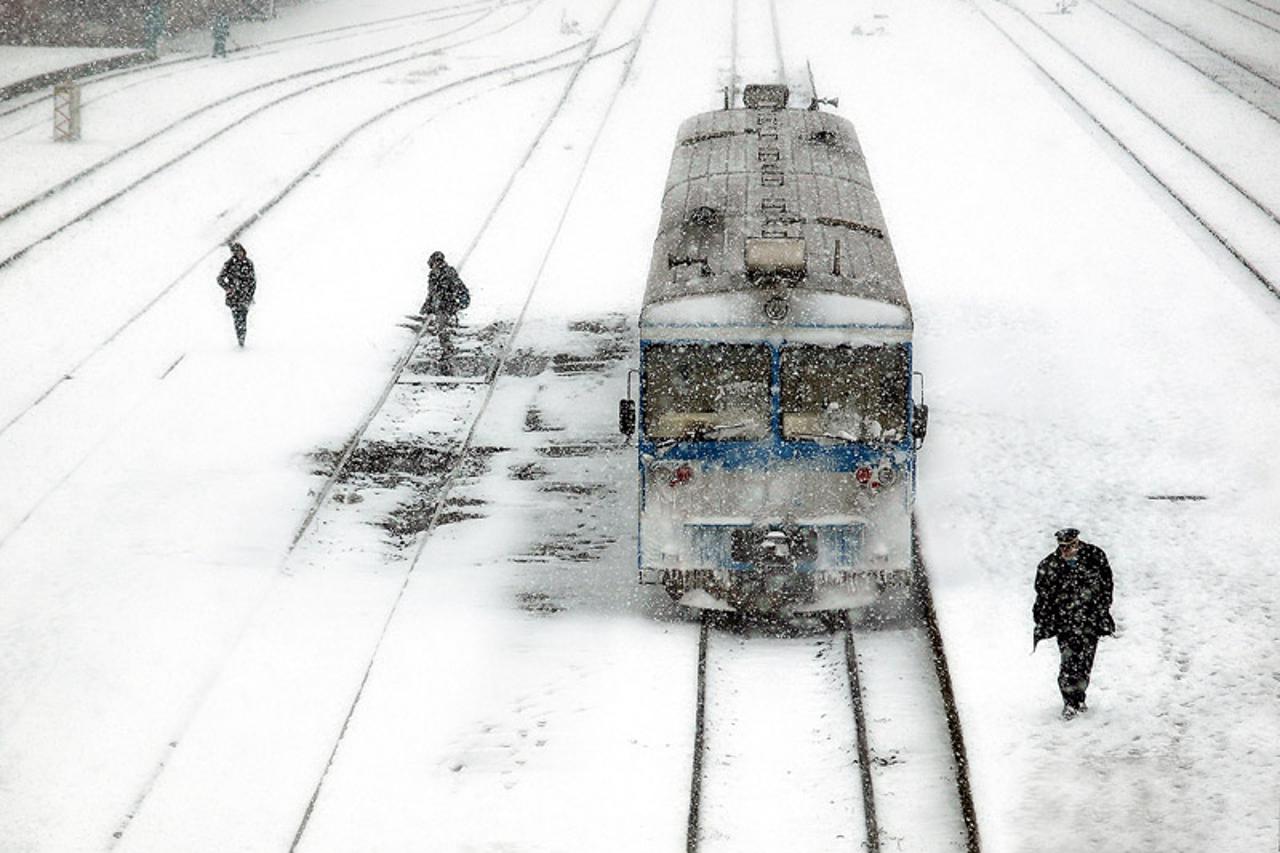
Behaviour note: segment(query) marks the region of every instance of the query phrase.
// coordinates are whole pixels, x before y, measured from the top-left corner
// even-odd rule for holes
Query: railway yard
[[[175,35],[155,61],[83,80],[83,138],[52,143],[48,90],[0,100],[0,851],[218,851],[484,850],[1253,851],[1280,844],[1280,593],[1274,581],[1280,475],[1271,440],[1280,426],[1280,4],[1277,0],[856,0],[431,0],[314,0],[235,28],[229,57],[210,59],[205,33]],[[932,421],[918,470],[917,531],[930,594],[922,610],[879,621],[860,613],[765,624],[679,609],[659,588],[637,587],[635,451],[617,432],[663,181],[678,122],[761,80],[830,100],[858,129],[917,319],[914,356],[927,378]],[[1034,567],[1065,524],[1107,549],[1116,572],[1118,637],[1102,642],[1087,716],[1061,721],[1052,647],[1030,654]],[[472,289],[452,360],[413,316],[425,295],[427,254],[442,249]],[[232,239],[247,246],[261,282],[244,351],[238,350],[214,278]]]

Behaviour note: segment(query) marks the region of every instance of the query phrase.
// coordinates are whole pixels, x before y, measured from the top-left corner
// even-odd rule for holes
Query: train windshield
[[[795,440],[899,443],[906,438],[907,405],[909,397],[909,361],[906,347],[902,345],[822,347],[811,344],[785,347],[781,354],[781,403],[783,439]]]
[[[770,428],[770,387],[771,359],[769,349],[763,345],[654,344],[644,350],[644,432],[649,438],[683,440],[749,440],[768,436]]]

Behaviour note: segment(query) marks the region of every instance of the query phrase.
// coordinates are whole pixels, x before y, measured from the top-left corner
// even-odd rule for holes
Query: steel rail
[[[947,753],[951,756],[957,806],[964,829],[965,853],[981,853],[980,835],[969,776],[969,764],[953,687],[922,558],[913,531],[913,541],[916,545],[915,570],[919,576],[917,588],[921,603],[918,627],[924,627],[928,642],[928,654],[933,666],[936,690],[941,700],[946,723],[948,744]],[[884,829],[879,820],[870,727],[866,709],[866,692],[862,676],[851,613],[846,611],[827,623],[832,635],[842,632],[847,690],[853,719],[865,838],[860,848],[872,853],[881,853]],[[711,631],[722,614],[703,611],[699,636],[695,718],[689,806],[686,835],[686,853],[696,853],[700,845],[702,794],[707,736],[707,662]]]
[[[695,728],[694,735],[689,805],[686,829],[686,853],[696,853],[700,837],[700,819],[705,739],[707,652],[712,615],[711,611],[704,611],[701,620],[697,661]]]
[[[707,654],[711,624],[715,614],[711,611],[703,611],[700,619],[699,640],[697,656],[695,713],[694,732],[689,801],[686,823],[686,853],[696,853],[700,838],[700,829],[703,771],[703,756],[705,751]],[[725,101],[725,109],[733,109],[738,90],[738,59],[740,43],[739,17],[741,0],[730,0],[729,46],[730,50],[729,87]]]
[[[309,799],[290,848],[290,853],[295,852],[305,833],[326,780],[361,700],[387,634],[439,520],[449,494],[457,480],[468,451],[472,446],[477,428],[493,397],[496,376],[505,364],[516,336],[522,327],[528,311],[582,182],[584,176],[619,98],[629,79],[634,62],[659,0],[649,0],[650,4],[637,33],[629,43],[632,49],[623,62],[624,68],[588,147],[576,180],[570,192],[540,265],[530,285],[523,305],[487,375],[485,392],[460,446],[456,463],[450,470],[441,486],[438,498],[396,596],[389,609],[358,686],[334,742],[324,768]],[[601,34],[623,0],[613,0],[596,34],[592,37],[585,57],[576,67],[561,96],[534,142],[535,147],[567,101]],[[502,193],[505,198],[517,175],[532,156],[532,148]],[[426,329],[420,329],[415,338],[415,343],[423,337]],[[493,215],[484,221],[486,228]]]
[[[210,101],[197,110],[180,117],[174,123],[131,145],[127,151],[139,146],[177,125],[198,114],[228,103],[248,94],[310,75],[395,53],[459,31],[492,15],[491,11],[472,13],[472,20],[457,30],[449,31],[326,65],[307,67],[234,92],[216,101]],[[193,67],[171,70],[176,66],[206,58],[197,56],[170,62],[157,66],[134,66],[135,73],[145,70],[164,72],[131,81],[82,101],[82,111],[94,104],[141,86],[165,80],[184,71],[206,70]],[[8,141],[46,123],[43,119],[11,131],[0,137],[0,142]],[[432,23],[467,16],[467,12],[455,12],[423,22]],[[244,58],[255,60],[263,56],[281,52],[276,50]],[[343,37],[348,39],[366,36],[371,33],[359,33]]]
[[[1275,296],[1280,297],[1280,285],[1272,281],[1224,234],[1208,222],[1187,198],[1176,190],[1134,151],[1118,134],[1110,128],[1058,79],[1024,46],[983,8],[980,0],[972,0],[973,7],[1060,92],[1162,188],[1199,224],[1255,278]],[[992,0],[1024,17],[1103,84],[1164,133],[1167,137],[1192,156],[1274,223],[1280,226],[1280,218],[1273,212],[1228,177],[1164,125],[1148,113],[1091,66],[1024,12],[1005,0]]]
[[[357,31],[354,35],[365,35],[374,27],[380,28],[384,24],[394,24],[419,18],[425,18],[430,21],[453,17],[455,13],[480,7],[497,8],[508,5],[514,5],[527,0],[469,0],[427,10],[334,27],[262,41],[239,48],[239,52],[250,52],[263,48],[342,32]]]
[[[833,633],[844,632],[845,669],[854,726],[866,838],[863,848],[869,853],[880,853],[880,834],[877,821],[864,702],[851,623],[847,613],[841,613],[833,627]],[[686,853],[697,853],[701,840],[701,812],[707,732],[706,718],[707,698],[707,661],[712,625],[724,615],[716,611],[702,611],[697,659],[696,699],[689,803],[686,833]]]
[[[869,742],[867,731],[864,698],[852,625],[846,612],[842,617],[842,626],[845,637],[844,647],[846,658],[846,669],[855,725],[857,753],[862,789],[866,838],[866,850],[870,853],[880,853],[880,833],[876,811]]]
[[[510,71],[513,67],[507,66],[420,95],[368,120],[339,140],[270,200],[262,205],[233,231],[225,240],[207,251],[119,328],[59,379],[34,402],[0,429],[1,434],[44,400],[110,343],[157,304],[213,253],[257,222],[291,193],[325,161],[346,144],[354,135],[392,113],[413,103],[439,94],[445,90]],[[47,491],[31,507],[15,524],[0,537],[0,548],[69,477],[88,458],[87,454]],[[328,480],[290,543],[290,552],[296,546],[341,472],[338,468]],[[497,88],[525,82],[572,67],[573,63],[564,63],[546,68],[501,84]],[[553,59],[580,48],[585,42],[580,43],[540,58],[520,63],[516,67]],[[392,381],[368,417],[369,421],[389,395],[395,381]],[[339,463],[345,466],[355,448],[348,444]],[[160,378],[166,377],[185,356],[182,352]],[[616,48],[590,57],[595,60],[614,52]],[[369,427],[366,421],[357,431],[358,436]],[[463,99],[468,102],[493,89]],[[412,352],[411,348],[406,351],[405,361]]]
[[[310,175],[321,164],[361,131],[401,109],[467,84],[553,58],[581,47],[582,42],[534,59],[503,66],[453,81],[403,101],[376,114],[343,136],[318,158],[295,176],[278,195],[233,229],[230,235],[209,248],[138,310],[70,367],[61,371],[62,375],[32,401],[0,426],[0,436],[5,433],[106,347],[162,300],[224,244],[234,239]],[[118,198],[139,184],[140,180],[114,195]]]
[[[216,672],[208,679],[190,708],[179,728],[179,734],[167,740],[168,745],[154,768],[118,825],[109,847],[114,847],[125,835],[132,821],[155,789],[172,754],[181,745],[186,731],[194,721],[204,702],[210,694],[229,661],[231,654],[230,651]],[[523,83],[553,73],[570,69],[580,63],[570,62],[534,71],[502,84],[502,87]],[[364,123],[339,142],[321,158],[327,158],[360,130],[372,124],[378,119],[414,102],[423,100],[434,93],[424,93]],[[265,603],[265,595],[242,622],[231,646],[233,651],[247,631],[253,619]],[[526,66],[540,60],[526,60],[526,61],[484,73],[478,77],[489,77],[521,67]],[[300,538],[298,536],[289,546],[282,558],[280,571],[277,577],[287,574],[287,564]],[[585,61],[590,62],[617,51],[615,49],[606,52],[586,56]],[[283,193],[259,211],[254,218],[258,217],[282,198]],[[436,525],[439,511],[430,521],[430,530]],[[415,337],[414,344],[409,347],[410,356],[419,339]],[[560,56],[567,50],[559,50],[549,56]],[[441,492],[441,505],[447,493],[447,488]],[[449,84],[449,88],[455,88],[463,83],[459,82]],[[330,477],[336,480],[341,472],[336,471]],[[581,48],[586,42],[575,44],[574,49]],[[477,94],[466,100],[471,100],[481,95]],[[495,204],[501,204],[503,199],[499,198]],[[372,414],[367,421],[372,422]]]
[[[260,91],[293,81],[362,63],[415,47],[419,47],[462,32],[489,17],[491,12],[473,19],[454,29],[412,41],[394,48],[381,50],[355,58],[299,71],[245,88],[210,102],[179,117],[166,125],[7,210],[0,213],[0,223],[27,211],[48,200],[103,168],[135,152],[168,133],[189,123],[198,116]],[[443,49],[438,47],[428,51],[415,53],[392,61],[354,70],[312,83],[251,110],[177,156],[172,158],[127,187],[125,191],[172,166],[243,122],[286,101],[311,93],[325,86],[424,57]],[[30,248],[84,218],[85,213],[28,247],[0,261],[1,270]],[[470,43],[469,39],[455,44],[445,45],[447,49]],[[90,209],[89,213],[95,212],[102,205]]]
[[[1187,152],[1192,155],[1217,176],[1275,224],[1280,227],[1280,216],[1210,161],[1207,157],[1193,147],[1116,85],[1063,41],[1010,0],[995,0],[1024,18],[1105,86]],[[1029,59],[1031,55],[1020,45],[1016,45]],[[1065,92],[1065,88],[1055,80],[1055,84]],[[1043,69],[1038,62],[1037,67]],[[1072,100],[1079,104],[1073,96]]]
[[[281,52],[277,50],[256,52],[267,46],[314,38],[336,32],[357,29],[363,30],[346,37],[356,37],[381,30],[380,25],[412,18],[425,17],[428,21],[443,20],[458,16],[461,10],[494,5],[494,0],[471,0],[471,1],[400,16],[287,36],[229,49],[228,54],[250,53],[254,58]],[[173,67],[211,58],[202,53],[155,61],[143,65],[114,70],[88,76],[84,79],[83,86],[95,85],[121,77],[134,77],[143,78],[84,101],[85,106],[153,79],[162,79],[170,74]],[[52,99],[52,95],[42,95],[37,98],[4,110],[0,110],[0,119],[32,108]],[[7,139],[31,129],[38,125],[29,125],[0,139]],[[505,5],[502,0],[496,5]],[[157,75],[156,71],[165,72]]]
[[[772,26],[774,47],[776,55],[779,83],[786,84],[787,80],[786,60],[782,45],[781,32],[777,9],[777,0],[769,0],[769,12]]]
[[[731,0],[730,40],[729,92],[726,101],[726,108],[732,108],[736,100],[738,88],[738,70],[739,18],[739,5],[742,0]]]
[[[1217,47],[1155,12],[1133,0],[1121,0],[1129,5],[1178,34],[1240,69],[1272,90],[1280,90],[1280,80],[1274,79],[1266,73]],[[1098,8],[1155,45],[1194,69],[1207,79],[1239,98],[1248,102],[1273,119],[1277,118],[1232,89],[1212,74],[1205,71],[1175,51],[1162,45],[1135,25],[1125,20],[1104,5],[1102,0],[1094,0],[1093,4]]]
[[[1280,8],[1263,3],[1258,0],[1244,0],[1244,2],[1263,10],[1271,14],[1280,15]],[[1224,4],[1218,3],[1219,6]]]
[[[1269,30],[1280,33],[1280,28],[1271,25],[1217,0],[1208,0],[1211,4],[1217,6],[1227,12]],[[1266,5],[1255,0],[1245,0],[1245,2],[1257,7],[1272,14],[1280,15],[1280,10]]]
[[[1280,7],[1274,6],[1261,2],[1258,0],[1244,0],[1247,4],[1276,15],[1280,15]]]
[[[981,853],[980,834],[969,771],[970,767],[954,690],[928,575],[920,546],[915,518],[913,514],[911,528],[913,555],[913,571],[919,588],[925,627],[928,634],[936,677],[943,702],[955,771],[957,795],[961,808],[961,814],[966,830],[966,853]]]
[[[349,462],[368,428],[389,397],[426,333],[425,326],[420,328],[398,358],[379,396],[346,444],[335,465],[334,471],[326,480],[304,517],[290,543],[290,552],[300,542]],[[536,151],[542,139],[558,115],[579,75],[589,62],[615,52],[618,48],[599,54],[591,53],[598,40],[598,32],[595,38],[579,43],[571,49],[586,47],[583,60],[559,66],[552,70],[562,70],[572,67],[573,71],[561,97],[536,135],[521,161],[514,170],[481,224],[471,242],[461,256],[458,267],[463,268],[504,202],[515,182]],[[241,225],[228,237],[229,241],[238,238],[289,191],[289,187]],[[495,359],[493,374],[499,369],[499,361]],[[615,0],[609,15],[621,1]],[[301,181],[306,175],[300,175],[296,181]],[[336,147],[324,156],[331,156]],[[518,329],[518,321],[511,334]],[[492,375],[485,378],[491,382]]]

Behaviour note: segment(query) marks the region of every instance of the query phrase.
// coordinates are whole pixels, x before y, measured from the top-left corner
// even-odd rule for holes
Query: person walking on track
[[[226,43],[230,33],[230,23],[229,16],[223,11],[215,11],[211,19],[211,26],[213,46],[212,57],[227,57]]]
[[[427,319],[428,327],[433,325],[440,344],[442,367],[453,356],[453,330],[458,324],[457,314],[468,306],[470,301],[469,292],[454,267],[448,264],[442,251],[435,251],[429,256],[428,294],[420,312]]]
[[[1060,653],[1059,687],[1064,704],[1062,714],[1065,720],[1087,711],[1086,696],[1099,637],[1115,633],[1115,624],[1110,612],[1113,595],[1113,575],[1106,555],[1101,548],[1080,540],[1077,528],[1066,528],[1056,531],[1057,548],[1039,563],[1035,583],[1033,651],[1039,640],[1057,636]]]
[[[232,314],[234,327],[239,345],[244,346],[247,329],[247,319],[249,307],[253,302],[256,289],[256,278],[253,264],[242,244],[235,242],[230,244],[231,256],[224,264],[217,278],[217,284],[225,291],[225,302]]]

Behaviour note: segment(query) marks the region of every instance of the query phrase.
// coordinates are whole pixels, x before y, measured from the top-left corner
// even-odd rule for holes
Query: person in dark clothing
[[[217,278],[217,284],[225,291],[225,302],[231,311],[238,344],[243,348],[247,329],[247,319],[249,307],[253,302],[256,289],[256,278],[253,264],[242,244],[237,242],[230,245],[232,255],[224,264]]]
[[[211,23],[213,46],[212,57],[226,57],[226,42],[230,33],[230,23],[228,15],[224,12],[218,11],[212,16]]]
[[[1041,640],[1057,636],[1060,653],[1059,687],[1064,702],[1063,717],[1069,719],[1088,709],[1085,700],[1099,637],[1114,634],[1115,626],[1110,610],[1113,594],[1113,576],[1107,557],[1101,548],[1080,540],[1078,529],[1066,528],[1056,532],[1057,548],[1039,563],[1035,583],[1036,598],[1033,607],[1034,630],[1033,647]]]
[[[153,60],[157,58],[159,40],[165,29],[167,12],[166,4],[161,0],[151,0],[148,6],[144,17],[145,49],[149,58]]]
[[[420,312],[434,328],[440,344],[442,365],[452,358],[453,352],[452,333],[458,322],[457,313],[469,306],[469,292],[454,267],[448,264],[442,251],[434,251],[429,258],[428,293]]]

